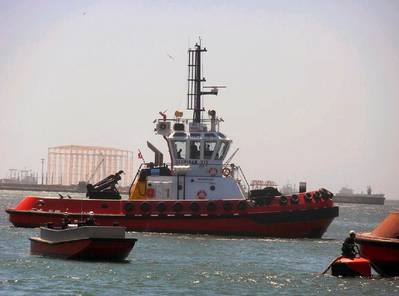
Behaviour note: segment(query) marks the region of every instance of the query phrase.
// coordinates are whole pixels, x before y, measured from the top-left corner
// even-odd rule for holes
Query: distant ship
[[[334,201],[338,203],[347,203],[370,204],[376,204],[383,205],[385,201],[385,197],[384,194],[373,194],[370,186],[368,186],[367,189],[367,193],[355,193],[352,189],[345,187],[341,188],[341,189],[338,193],[334,195]]]

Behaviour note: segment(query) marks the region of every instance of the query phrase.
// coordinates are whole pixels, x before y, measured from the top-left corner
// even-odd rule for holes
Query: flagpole
[[[144,162],[142,163],[145,164],[145,161],[141,152],[139,148],[138,151],[138,159],[140,159]]]

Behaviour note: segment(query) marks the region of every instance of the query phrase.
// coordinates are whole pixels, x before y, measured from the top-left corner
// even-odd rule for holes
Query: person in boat
[[[211,148],[209,144],[208,143],[205,147],[204,154],[205,158],[210,158],[212,156],[213,150],[211,150]]]
[[[192,142],[190,148],[190,158],[197,159],[200,157],[200,152],[197,146],[194,142]]]
[[[90,211],[89,214],[88,218],[86,219],[86,223],[84,223],[88,226],[92,226],[96,225],[95,223],[94,216],[94,212]]]
[[[351,230],[349,233],[349,235],[345,240],[342,246],[342,256],[343,256],[351,258],[357,257],[355,256],[360,253],[358,247],[355,242],[356,235],[355,231]]]
[[[178,159],[182,159],[181,153],[182,151],[181,147],[177,152],[177,157]]]

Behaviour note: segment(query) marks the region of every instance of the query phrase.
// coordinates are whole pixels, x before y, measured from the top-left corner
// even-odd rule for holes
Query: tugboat
[[[201,85],[205,80],[201,73],[201,55],[207,50],[197,43],[193,48],[188,50],[188,77],[187,110],[193,111],[193,118],[183,118],[183,112],[175,111],[173,118],[168,118],[167,114],[160,112],[161,117],[155,120],[155,132],[166,141],[170,158],[170,164],[164,164],[161,151],[148,142],[148,146],[155,154],[154,162],[142,163],[131,186],[128,199],[121,199],[114,189],[118,178],[113,175],[89,188],[89,199],[77,198],[49,198],[29,196],[24,199],[13,209],[6,209],[10,220],[15,226],[28,227],[35,227],[46,221],[59,223],[63,212],[67,211],[68,215],[77,218],[93,210],[97,222],[101,225],[112,225],[115,221],[129,230],[153,232],[184,233],[295,238],[320,238],[338,213],[338,207],[334,206],[332,193],[325,189],[306,192],[306,190],[290,195],[284,195],[274,188],[257,189],[251,191],[241,168],[226,159],[232,140],[221,132],[220,126],[223,120],[218,117],[214,109],[204,113],[203,95],[218,95],[219,86],[208,87]],[[103,191],[113,192],[108,198]]]

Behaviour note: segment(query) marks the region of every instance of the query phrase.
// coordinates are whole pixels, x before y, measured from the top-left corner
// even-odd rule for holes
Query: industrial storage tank
[[[129,186],[133,178],[133,152],[124,150],[106,147],[70,145],[53,147],[48,148],[48,156],[46,180],[46,184],[51,185],[76,185],[80,182],[95,183],[104,178],[120,170],[125,172],[119,184],[124,187]]]

